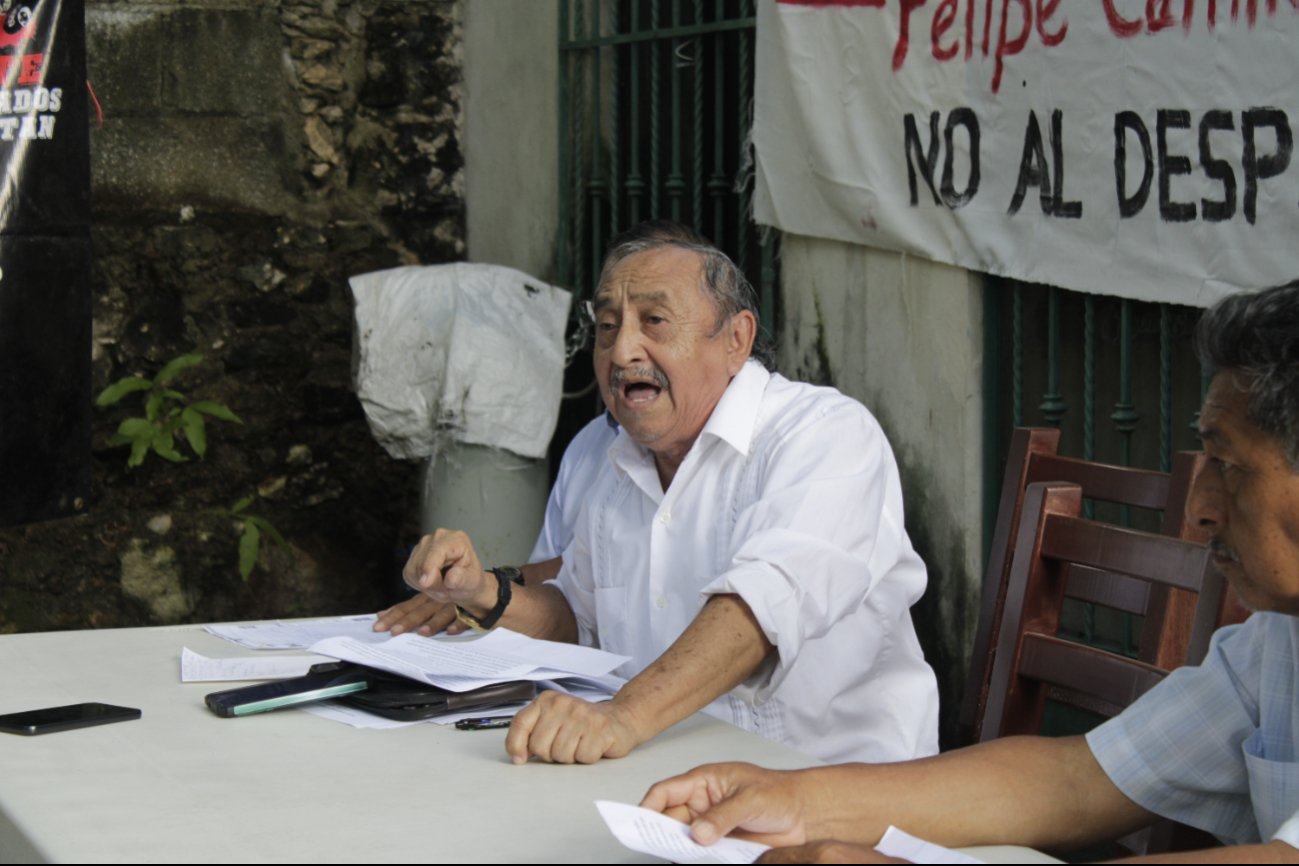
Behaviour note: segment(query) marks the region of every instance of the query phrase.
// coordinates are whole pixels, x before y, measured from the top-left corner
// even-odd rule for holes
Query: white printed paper
[[[323,639],[338,636],[348,636],[363,642],[381,642],[390,638],[386,632],[373,632],[376,614],[365,614],[353,616],[257,623],[207,625],[205,631],[251,649],[304,649]]]
[[[751,863],[770,847],[760,843],[726,837],[709,846],[703,846],[693,840],[687,825],[659,813],[641,807],[601,800],[594,802],[607,825],[621,844],[634,851],[674,862],[709,862],[733,864]]]
[[[475,640],[445,640],[406,633],[379,643],[359,641],[349,637],[328,638],[312,645],[312,651],[406,676],[457,692],[462,692],[507,680],[552,680],[574,675],[601,677],[627,661],[628,657],[605,652],[597,649],[529,638],[505,629],[497,629]]]
[[[180,677],[182,682],[200,682],[278,679],[305,675],[312,665],[332,660],[319,655],[299,656],[274,656],[223,658],[211,658],[183,647],[180,662]]]

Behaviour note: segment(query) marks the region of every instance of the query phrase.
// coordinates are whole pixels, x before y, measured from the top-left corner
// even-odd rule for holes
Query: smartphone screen
[[[142,713],[139,709],[94,702],[75,704],[0,715],[0,731],[26,735],[35,735],[141,718]]]

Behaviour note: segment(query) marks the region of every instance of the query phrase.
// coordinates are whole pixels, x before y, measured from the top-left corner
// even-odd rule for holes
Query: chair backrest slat
[[[1168,673],[1149,664],[1050,636],[1033,633],[1025,633],[1018,675],[1033,678],[1050,686],[1059,686],[1117,707],[1126,707],[1164,678]]]
[[[1163,511],[1168,503],[1171,481],[1171,475],[1158,471],[1104,464],[1052,454],[1039,454],[1032,457],[1025,479],[1027,484],[1039,481],[1065,481],[1079,484],[1083,489],[1084,497],[1117,504]]]
[[[1143,615],[1147,609],[1151,588],[1149,583],[1127,575],[1093,568],[1074,563],[1068,566],[1066,596],[1082,603],[1098,605],[1130,614]]]
[[[1203,545],[1078,518],[1059,517],[1048,520],[1044,528],[1042,544],[1042,555],[1107,571],[1139,577],[1143,580],[1163,586],[1170,586],[1199,593],[1207,552]]]

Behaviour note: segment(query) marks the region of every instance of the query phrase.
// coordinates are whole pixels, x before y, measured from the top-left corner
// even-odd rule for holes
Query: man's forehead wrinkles
[[[669,295],[663,290],[648,290],[630,289],[622,293],[615,290],[602,290],[597,295],[594,302],[596,309],[606,308],[616,302],[615,296],[621,294],[629,301],[633,303],[664,303]]]
[[[1214,388],[1206,397],[1202,405],[1199,423],[1199,435],[1202,441],[1211,443],[1220,447],[1229,447],[1250,430],[1247,405],[1243,392],[1230,391],[1224,394]]]

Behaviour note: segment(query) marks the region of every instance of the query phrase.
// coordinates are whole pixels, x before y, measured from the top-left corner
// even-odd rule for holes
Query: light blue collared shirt
[[[1244,623],[1219,629],[1202,666],[1180,668],[1120,715],[1087,734],[1088,745],[1108,776],[1123,793],[1150,812],[1211,832],[1228,844],[1249,844],[1277,838],[1299,848],[1299,617],[1258,611]]]

